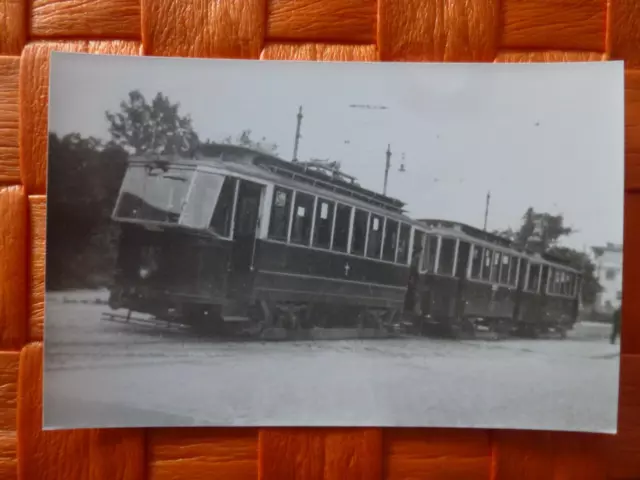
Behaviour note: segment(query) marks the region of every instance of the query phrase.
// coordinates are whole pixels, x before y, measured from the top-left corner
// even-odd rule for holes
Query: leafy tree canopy
[[[558,241],[563,237],[574,233],[574,229],[565,225],[563,215],[554,215],[544,212],[537,212],[530,206],[523,216],[521,226],[516,230],[510,228],[500,231],[495,232],[508,238],[515,242],[516,245],[539,251],[546,251],[550,248],[557,245]]]
[[[596,295],[602,288],[595,274],[595,266],[588,254],[578,250],[559,245],[561,239],[575,232],[573,228],[565,225],[563,215],[555,215],[545,212],[536,212],[531,206],[523,215],[521,225],[516,229],[510,228],[493,232],[510,239],[518,247],[542,253],[548,253],[562,259],[574,268],[583,272],[582,300],[584,304],[589,305],[595,303]]]
[[[191,119],[189,115],[181,115],[179,111],[180,103],[172,103],[168,97],[159,92],[149,103],[139,90],[134,90],[129,93],[127,101],[121,101],[119,111],[115,112],[108,111],[105,113],[113,143],[136,155],[147,153],[168,154],[191,152],[196,148],[199,142],[198,136],[193,128]]]

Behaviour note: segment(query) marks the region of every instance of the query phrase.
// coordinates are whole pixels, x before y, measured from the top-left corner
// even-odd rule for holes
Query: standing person
[[[620,335],[621,313],[621,307],[618,307],[614,312],[612,318],[612,329],[610,339],[610,344],[615,344],[616,338]]]

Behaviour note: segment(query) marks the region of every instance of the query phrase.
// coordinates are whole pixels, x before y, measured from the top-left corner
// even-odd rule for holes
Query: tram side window
[[[453,271],[455,256],[455,250],[456,240],[451,238],[442,238],[441,245],[440,253],[438,263],[438,273],[444,275],[453,275]]]
[[[484,251],[482,271],[481,279],[484,280],[489,281],[491,277],[492,263],[493,255],[493,251],[489,249],[485,248]]]
[[[561,294],[562,294],[563,285],[564,279],[564,272],[559,270],[558,270],[556,274],[556,293]]]
[[[565,294],[565,290],[566,274],[564,271],[559,271],[558,274],[558,278],[557,293],[563,295]]]
[[[509,272],[509,284],[517,287],[518,279],[518,268],[521,264],[520,268],[524,268],[524,264],[519,257],[512,257]]]
[[[425,233],[416,229],[413,235],[413,249],[411,263],[413,265],[420,267],[421,261],[424,257],[424,249]],[[401,262],[400,253],[397,260],[399,263]],[[402,236],[402,230],[401,233]]]
[[[371,258],[380,258],[381,254],[383,225],[384,219],[380,216],[372,214],[370,217],[369,225],[367,249],[367,256]]]
[[[314,196],[298,192],[295,198],[293,221],[290,241],[295,244],[308,245],[310,240],[312,221],[312,215],[314,203]]]
[[[482,264],[482,260],[484,255],[484,249],[476,245],[473,245],[472,264],[471,273],[470,277],[476,279],[481,279]]]
[[[566,276],[564,286],[564,291],[563,293],[568,296],[573,296],[573,286],[575,282],[575,274],[573,273],[567,273]]]
[[[558,269],[554,269],[554,280],[552,284],[552,289],[551,293],[562,295],[570,295],[571,278],[571,274],[567,272]]]
[[[526,290],[531,292],[538,293],[538,288],[539,280],[542,266],[540,264],[530,263],[529,274],[527,280],[527,285]]]
[[[235,192],[236,180],[232,178],[225,178],[217,200],[213,214],[209,223],[210,227],[217,233],[226,237],[230,235],[231,226],[231,222]],[[206,201],[203,197],[201,201]]]
[[[548,291],[548,292],[552,294],[556,294],[557,292],[557,288],[556,288],[558,281],[558,273],[555,269],[550,267],[549,270]]]
[[[493,261],[493,266],[491,276],[491,281],[494,282],[498,283],[500,279],[499,277],[502,259],[502,253],[500,252],[494,252]]]
[[[271,239],[286,241],[288,232],[291,205],[292,195],[292,191],[285,188],[275,187],[272,202],[270,223],[268,235]]]
[[[341,204],[337,204],[336,213],[333,242],[332,249],[336,251],[347,252],[349,230],[351,217],[351,207]]]
[[[422,269],[423,271],[434,272],[435,268],[436,259],[438,242],[438,237],[434,235],[426,235],[425,251],[423,256]]]
[[[509,269],[512,262],[511,256],[506,254],[502,254],[502,259],[501,263],[499,279],[499,283],[507,285],[509,282]]]
[[[384,243],[383,248],[383,258],[384,260],[393,262],[395,259],[398,230],[399,225],[398,222],[388,219],[387,219],[385,227]]]
[[[400,229],[396,261],[397,263],[406,264],[408,260],[409,248],[409,242],[411,231],[410,226],[405,224],[401,224]],[[421,235],[419,241],[421,241],[422,239]]]
[[[351,253],[355,255],[364,255],[368,216],[368,212],[362,210],[356,209],[354,216],[352,240],[351,245]]]
[[[313,246],[321,248],[330,248],[331,232],[333,224],[333,220],[335,204],[327,200],[318,197],[316,208],[315,217]]]

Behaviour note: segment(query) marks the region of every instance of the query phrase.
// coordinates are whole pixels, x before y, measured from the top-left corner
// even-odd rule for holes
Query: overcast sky
[[[362,186],[382,192],[386,146],[390,143],[393,156],[387,193],[407,203],[408,215],[455,220],[483,227],[486,193],[491,192],[488,229],[517,228],[527,207],[565,216],[566,223],[579,230],[563,242],[578,249],[622,240],[624,167],[623,162],[623,72],[621,62],[534,64],[507,64],[345,63],[245,61],[107,56],[54,53],[51,70],[50,129],[61,135],[73,132],[109,139],[104,110],[116,110],[131,89],[139,89],[149,99],[160,91],[181,105],[181,112],[190,114],[199,137],[216,141],[250,128],[256,141],[263,137],[277,144],[280,156],[291,159],[297,111],[302,104],[304,117],[298,157],[340,160],[344,171],[356,176]],[[349,105],[372,105],[388,107],[380,110],[353,108]],[[406,173],[397,171],[404,153]]]

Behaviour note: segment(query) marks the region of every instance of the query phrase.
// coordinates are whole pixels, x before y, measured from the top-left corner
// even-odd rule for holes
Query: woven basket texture
[[[0,4],[0,479],[128,479],[316,479],[541,480],[640,479],[640,297],[632,294],[640,285],[640,2],[633,0],[331,0],[4,0]],[[144,55],[271,59],[513,62],[626,60],[626,158],[624,291],[619,431],[615,436],[543,432],[431,429],[129,429],[49,432],[41,431],[45,191],[48,81],[48,54],[51,50]]]

